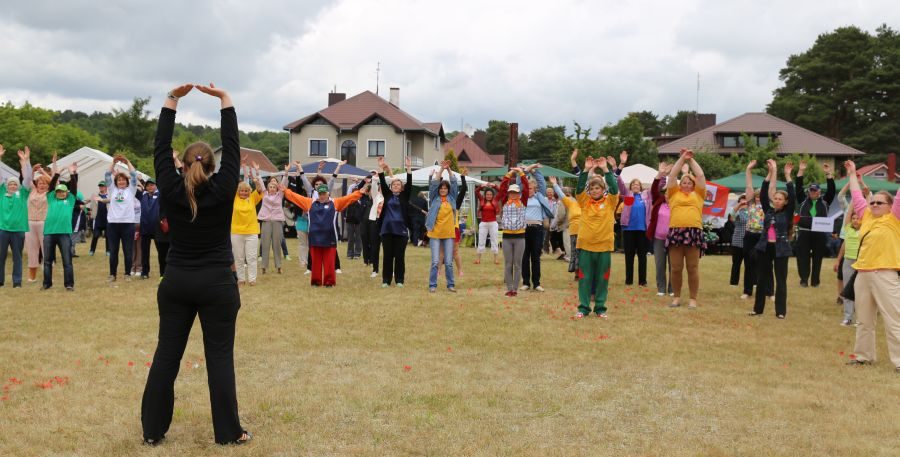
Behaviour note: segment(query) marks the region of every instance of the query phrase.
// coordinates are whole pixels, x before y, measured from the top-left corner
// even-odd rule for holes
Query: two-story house
[[[383,157],[391,168],[402,168],[405,157],[410,156],[413,168],[429,166],[443,159],[442,146],[446,139],[441,122],[424,123],[399,108],[399,88],[390,88],[390,102],[368,90],[348,99],[344,93],[330,93],[328,97],[328,107],[288,124],[283,128],[290,132],[289,154],[292,161],[296,160],[305,163],[328,158],[346,160],[349,164],[365,169],[376,168],[378,157]]]

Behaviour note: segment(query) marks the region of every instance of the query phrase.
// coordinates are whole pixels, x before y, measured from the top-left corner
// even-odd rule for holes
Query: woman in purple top
[[[663,191],[666,183],[666,177],[671,170],[672,165],[661,162],[659,166],[659,171],[651,186],[652,206],[651,215],[645,236],[652,245],[653,253],[655,259],[657,295],[662,296],[673,293],[671,282],[671,266],[668,261],[668,255],[665,243],[669,226],[670,210],[667,202],[666,195]]]
[[[257,218],[261,223],[261,236],[260,245],[262,261],[262,274],[265,274],[269,264],[269,253],[273,253],[275,266],[278,273],[282,274],[282,252],[280,248],[283,240],[285,219],[283,208],[284,193],[279,188],[279,183],[274,175],[268,179],[265,193],[263,195]],[[287,172],[281,180],[281,186],[287,186]]]

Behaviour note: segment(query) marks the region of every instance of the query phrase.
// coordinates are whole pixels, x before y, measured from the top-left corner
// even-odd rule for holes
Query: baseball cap
[[[102,180],[98,183],[98,187],[104,186],[103,187],[107,186],[107,183],[103,180]]]
[[[809,191],[820,191],[821,189],[819,185],[814,183],[815,184],[811,184],[808,188]]]
[[[520,193],[521,191],[520,186],[516,184],[513,184],[508,187],[508,192],[515,192]]]
[[[61,191],[68,192],[68,188],[67,187],[65,184],[59,184],[55,187],[55,191]]]

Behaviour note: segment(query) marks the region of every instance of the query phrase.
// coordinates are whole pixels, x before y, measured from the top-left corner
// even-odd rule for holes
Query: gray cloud
[[[334,87],[350,95],[375,88],[375,65],[382,62],[382,91],[393,85],[401,86],[401,107],[424,121],[442,120],[448,130],[459,128],[460,120],[479,127],[494,118],[518,121],[523,130],[575,120],[596,127],[621,118],[627,111],[647,109],[663,115],[694,107],[697,72],[701,73],[701,111],[718,113],[721,120],[744,112],[763,110],[778,84],[777,74],[789,55],[806,50],[818,35],[852,23],[870,31],[882,23],[897,24],[900,11],[888,0],[861,2],[684,0],[680,2],[558,1],[481,2],[463,0],[449,4],[403,0],[355,0],[296,2],[282,0],[267,2],[110,2],[99,9],[96,2],[15,2],[0,11],[5,44],[0,49],[0,99],[41,101],[54,108],[91,110],[99,106],[124,106],[135,96],[154,96],[155,101],[177,81],[214,82],[233,91],[243,126],[274,129],[325,106],[327,93]],[[181,106],[184,118],[201,123],[216,118],[205,99],[190,99]]]

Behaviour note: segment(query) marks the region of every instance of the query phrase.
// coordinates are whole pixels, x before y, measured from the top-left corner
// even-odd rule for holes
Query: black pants
[[[156,239],[155,234],[141,234],[141,247],[142,257],[141,261],[142,265],[142,276],[149,276],[150,272],[150,241],[153,240],[157,250],[157,256],[159,264],[160,276],[161,277],[165,276],[166,264],[166,259],[169,246],[169,243],[161,242]]]
[[[379,263],[382,240],[379,231],[378,225],[374,222],[372,222],[369,227],[370,249],[370,262],[372,266],[372,270],[375,274],[379,272]]]
[[[550,231],[550,241],[551,251],[555,252],[557,249],[565,254],[566,250],[563,238],[563,231]]]
[[[370,229],[371,231],[371,225],[376,225],[375,222],[366,219],[360,224],[361,230],[362,254],[365,266],[371,263],[372,254],[371,256],[372,243]]]
[[[109,244],[108,239],[106,235],[106,226],[102,227],[98,227],[93,230],[90,250],[91,254],[95,252],[98,241],[101,235],[105,237],[105,252],[109,253]]]
[[[362,224],[349,222],[345,224],[347,236],[347,256],[351,259],[361,256],[363,252],[362,237],[360,232]]]
[[[765,293],[759,291],[775,290],[775,301],[776,315],[786,315],[786,303],[787,291],[786,286],[789,257],[776,257],[774,243],[767,243],[766,251],[757,251],[756,264],[759,282],[754,304],[754,312],[761,314],[764,310],[767,297]],[[774,284],[772,284],[772,279],[774,275]]]
[[[633,285],[633,275],[635,254],[638,258],[638,282],[640,286],[646,286],[647,282],[647,263],[648,241],[644,230],[624,230],[623,237],[625,256],[625,272],[626,274],[625,285]]]
[[[111,276],[117,276],[119,245],[121,243],[124,254],[124,275],[130,276],[132,268],[135,225],[132,223],[108,223],[107,228],[107,238],[110,255],[109,263]]]
[[[405,275],[405,251],[408,240],[406,236],[386,234],[380,238],[384,251],[384,261],[382,275],[384,284],[391,285],[392,276],[395,283],[400,284],[404,283]]]
[[[410,232],[410,239],[413,245],[417,246],[422,239],[422,235],[424,226],[424,220],[417,217],[414,217],[411,222],[412,226]]]
[[[524,254],[522,260],[522,273],[523,285],[533,288],[540,286],[541,272],[541,258],[543,244],[544,230],[542,225],[528,225],[526,229]]]
[[[742,264],[744,266],[746,274],[747,270],[745,259],[745,251],[743,247],[731,246],[732,261],[729,285],[734,286],[739,285],[741,276],[740,274]]]
[[[174,384],[180,367],[181,361],[195,317],[199,314],[203,337],[215,441],[220,444],[238,440],[243,432],[238,415],[233,356],[236,318],[241,305],[236,281],[229,267],[211,267],[200,270],[169,267],[169,273],[159,285],[157,296],[160,320],[157,346],[149,373],[142,401],[141,416],[144,438],[157,440],[166,434],[171,423],[174,406]]]
[[[826,251],[827,234],[819,232],[814,232],[803,230],[799,230],[795,254],[797,258],[798,272],[800,277],[801,283],[807,283],[815,287],[820,284],[820,276],[822,261]]]

